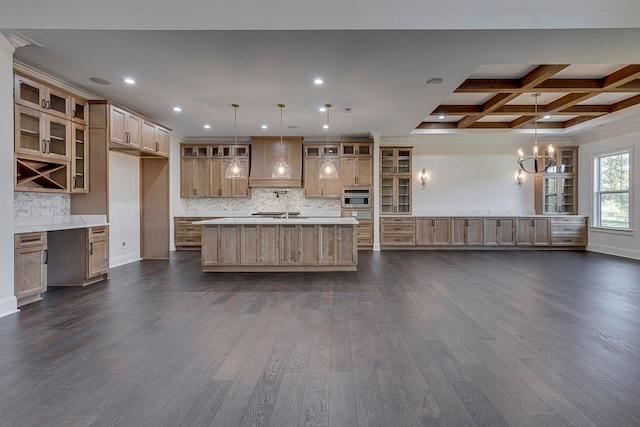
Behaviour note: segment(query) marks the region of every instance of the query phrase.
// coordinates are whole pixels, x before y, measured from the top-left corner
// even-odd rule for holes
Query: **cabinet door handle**
[[[46,100],[42,99],[44,100],[41,100],[41,107],[44,109],[46,109]]]
[[[355,179],[355,183],[358,184],[358,178],[356,175]]]
[[[75,190],[76,186],[76,178],[74,175],[73,179],[73,183],[72,185]]]
[[[218,191],[218,195],[221,196],[222,196],[222,189],[219,189]]]
[[[93,255],[94,248],[93,243],[92,241],[90,244],[90,255]]]
[[[74,108],[72,111],[72,117],[75,118],[76,118],[76,111]]]
[[[468,227],[469,225],[469,220],[467,219],[465,219],[465,227]]]
[[[156,142],[155,145],[156,148],[154,149],[157,151],[159,151],[159,142]]]
[[[435,219],[432,219],[431,222],[431,226],[434,227],[435,227]]]
[[[501,220],[499,220],[501,219],[497,220],[497,226],[500,227],[501,227]]]
[[[531,222],[531,227],[535,227],[535,219],[532,219]]]
[[[48,263],[48,249],[45,249],[44,252],[44,264],[47,265]]]
[[[47,100],[46,103],[46,109],[51,109],[50,104],[51,106],[51,104],[50,100]]]
[[[41,145],[41,151],[42,153],[46,153],[46,141],[47,140],[43,139]]]
[[[46,153],[49,154],[50,154],[50,148],[51,142],[52,141],[48,140],[47,141],[46,148],[47,146]]]

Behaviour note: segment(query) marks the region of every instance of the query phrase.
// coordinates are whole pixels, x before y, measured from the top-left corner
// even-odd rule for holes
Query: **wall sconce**
[[[422,169],[421,173],[420,173],[419,177],[421,181],[423,186],[425,186],[425,185],[428,180],[428,174],[427,174],[425,169]]]
[[[516,173],[516,178],[518,185],[522,185],[524,177],[522,170],[518,170],[517,175]]]

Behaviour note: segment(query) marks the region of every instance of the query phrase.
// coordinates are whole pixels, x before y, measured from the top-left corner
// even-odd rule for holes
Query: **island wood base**
[[[289,223],[264,223],[229,224],[219,223],[203,225],[202,236],[202,271],[207,272],[249,272],[356,271],[358,259],[357,236],[357,222],[328,224],[290,223],[297,220],[288,220]],[[224,220],[213,220],[208,222],[215,222]]]

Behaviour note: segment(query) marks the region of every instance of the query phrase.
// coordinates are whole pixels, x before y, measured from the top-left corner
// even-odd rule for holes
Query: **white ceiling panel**
[[[606,64],[573,64],[553,76],[556,78],[601,78],[615,72],[624,67],[624,65]]]
[[[519,95],[513,100],[508,103],[508,105],[535,105],[535,97],[529,93]],[[568,94],[566,93],[541,93],[537,100],[539,105],[545,105],[558,99]]]
[[[602,93],[604,94],[597,95],[577,105],[592,105],[611,104],[616,103],[631,97],[639,94],[637,93]]]

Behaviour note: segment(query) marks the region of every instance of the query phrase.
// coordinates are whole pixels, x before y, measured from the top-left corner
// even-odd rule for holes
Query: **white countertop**
[[[14,234],[63,230],[70,229],[86,228],[98,226],[105,226],[109,224],[106,220],[106,215],[64,215],[60,216],[28,217],[14,217]]]
[[[356,219],[348,217],[317,217],[295,218],[269,218],[247,217],[231,217],[227,218],[224,218],[192,222],[196,225],[232,225],[255,224],[296,224],[341,225],[356,225],[359,223]]]

